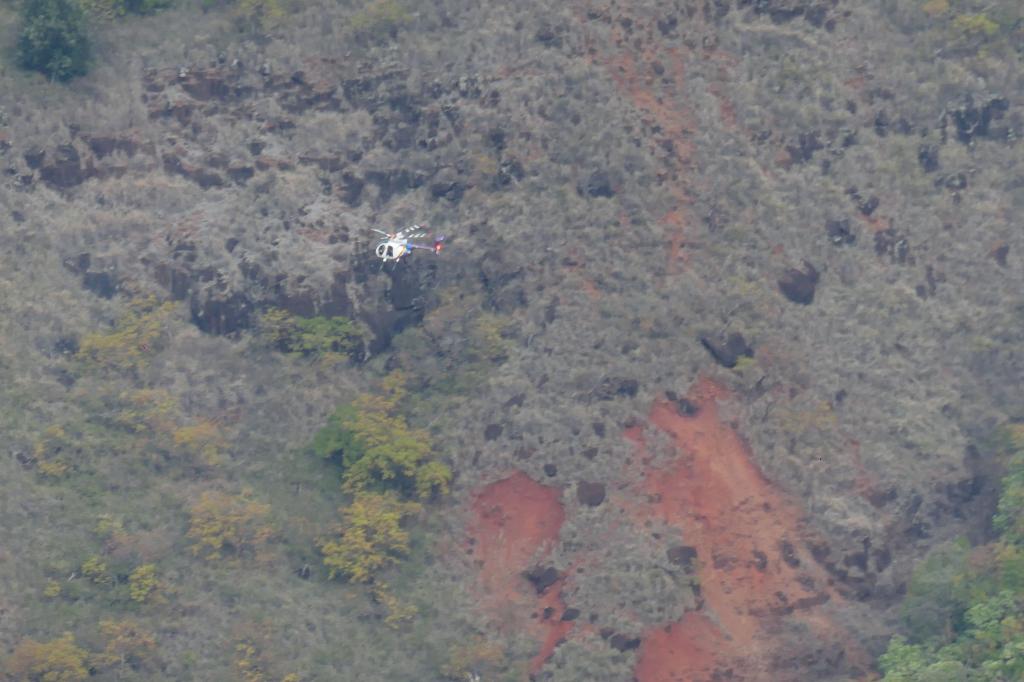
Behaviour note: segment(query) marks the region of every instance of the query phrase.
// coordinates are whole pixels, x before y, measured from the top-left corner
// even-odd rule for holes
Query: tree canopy
[[[404,395],[403,378],[400,374],[392,374],[385,379],[379,392],[362,394],[351,403],[338,408],[325,425],[314,437],[312,449],[321,456],[339,458],[344,469],[342,476],[343,488],[349,492],[390,489],[424,499],[434,494],[446,494],[451,478],[449,466],[433,458],[429,434],[423,429],[411,428],[397,407]]]
[[[17,60],[22,67],[40,72],[53,79],[64,81],[86,73],[90,56],[90,43],[86,31],[86,17],[79,4],[71,0],[24,0],[21,13],[22,24],[17,47]]]
[[[1024,679],[1024,425],[1013,425],[1002,434],[1000,449],[1007,460],[1007,470],[993,526],[1001,535],[991,546],[978,548],[973,553],[964,545],[938,548],[915,572],[904,607],[908,637],[896,635],[879,661],[887,682],[1005,682]]]

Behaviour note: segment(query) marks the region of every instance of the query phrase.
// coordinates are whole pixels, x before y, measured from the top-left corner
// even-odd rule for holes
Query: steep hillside
[[[34,642],[65,642],[95,679],[196,680],[514,680],[871,680],[877,657],[900,627],[899,606],[915,563],[952,539],[988,540],[1001,468],[991,436],[999,425],[1024,419],[1024,153],[1024,11],[1015,0],[642,0],[564,3],[293,2],[281,16],[252,14],[267,3],[177,4],[150,16],[105,17],[91,6],[95,58],[89,74],[62,85],[16,68],[9,53],[0,70],[0,414],[6,444],[0,462],[0,669],[15,679]],[[377,427],[344,409],[377,405],[384,427],[400,430],[453,472],[452,487],[405,509],[408,549],[393,535],[394,564],[366,581],[329,577],[324,539],[354,533],[353,487],[341,488],[354,446],[330,440]],[[446,251],[383,267],[372,258],[373,229],[416,223],[448,235]],[[3,45],[16,43],[16,12],[0,6]],[[406,393],[381,397],[383,379],[401,375]]]

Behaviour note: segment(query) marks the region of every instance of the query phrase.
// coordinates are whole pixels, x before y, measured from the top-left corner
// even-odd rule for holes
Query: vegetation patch
[[[394,37],[399,29],[411,21],[412,17],[408,9],[399,0],[372,0],[350,18],[349,25],[354,32],[361,37],[378,39],[388,36]]]
[[[260,319],[259,328],[262,339],[269,345],[276,350],[298,356],[330,359],[344,355],[353,356],[363,348],[365,333],[361,327],[348,318],[340,316],[304,318],[293,315],[282,309],[275,308],[264,313]]]
[[[272,534],[273,529],[267,522],[270,506],[251,499],[251,494],[247,490],[238,496],[220,491],[207,491],[202,493],[198,502],[190,510],[191,521],[187,535],[194,543],[192,547],[193,554],[214,562],[227,555],[237,558],[257,555]]]
[[[425,430],[411,428],[398,410],[398,404],[405,395],[404,376],[396,373],[386,378],[379,393],[365,393],[352,402],[339,408],[314,438],[312,448],[316,454],[337,459],[343,465],[342,488],[351,493],[367,490],[394,490],[406,496],[414,495],[422,499],[447,493],[452,474],[448,466],[433,458],[429,435]]]
[[[990,545],[971,550],[964,544],[937,549],[915,572],[904,606],[906,635],[895,635],[879,661],[886,682],[912,682],[971,681],[998,682],[1024,678],[1024,507],[1024,425],[1017,424],[1002,433],[1002,453],[1008,461],[994,526],[1001,535]]]
[[[65,81],[87,73],[91,52],[91,44],[87,34],[85,13],[74,0],[24,0],[21,12],[22,23],[17,46],[17,61],[24,68],[40,72],[54,80]]]
[[[88,368],[96,368],[126,372],[139,372],[145,367],[149,358],[159,350],[165,337],[167,325],[177,306],[172,302],[159,303],[152,297],[131,302],[127,313],[117,321],[114,330],[107,332],[96,332],[88,334],[81,341],[77,355]]]

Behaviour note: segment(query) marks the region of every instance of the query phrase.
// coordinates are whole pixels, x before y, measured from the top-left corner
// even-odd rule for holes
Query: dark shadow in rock
[[[586,482],[582,481],[577,483],[577,498],[580,503],[586,506],[595,507],[603,503],[606,493],[604,484],[599,482]]]
[[[549,566],[547,567],[537,566],[524,574],[524,576],[534,587],[538,595],[544,593],[547,589],[558,581],[560,577],[559,572],[553,567]]]
[[[592,399],[601,401],[612,400],[618,397],[634,397],[638,391],[639,385],[638,380],[618,377],[607,377],[602,380],[600,385],[591,392]]]
[[[610,638],[609,642],[612,647],[618,651],[623,652],[639,648],[641,642],[641,638],[633,638],[620,634],[615,634]]]
[[[754,353],[753,348],[749,346],[742,334],[734,332],[729,334],[724,343],[708,335],[701,335],[699,339],[701,343],[718,363],[727,368],[734,368],[740,356],[753,357]]]
[[[994,249],[991,253],[997,264],[1002,267],[1007,267],[1007,258],[1009,251],[1009,245],[1003,244]]]
[[[827,234],[831,242],[837,246],[853,244],[856,240],[856,236],[851,229],[851,224],[849,218],[844,218],[836,220],[827,220],[825,224]]]
[[[918,154],[918,162],[926,174],[938,170],[940,166],[939,155],[939,146],[923,144],[919,147]]]
[[[67,189],[82,183],[89,176],[81,165],[81,160],[78,152],[73,145],[59,145],[54,152],[54,159],[49,163],[44,164],[40,169],[40,177],[47,184],[58,189]]]
[[[694,569],[694,562],[697,558],[697,551],[695,547],[679,545],[668,549],[666,553],[670,563],[683,567],[685,570],[690,571]]]
[[[788,269],[778,281],[778,285],[781,292],[786,298],[792,302],[803,305],[808,305],[813,302],[815,291],[819,278],[819,273],[810,263],[804,261],[804,270]]]
[[[83,276],[83,286],[102,298],[109,299],[113,297],[117,290],[117,280],[115,276],[108,272],[102,271],[100,272],[85,272]]]
[[[616,193],[613,180],[610,174],[606,171],[602,170],[598,170],[593,172],[585,182],[581,182],[576,189],[581,196],[587,195],[593,197],[603,197],[608,198],[613,197]]]

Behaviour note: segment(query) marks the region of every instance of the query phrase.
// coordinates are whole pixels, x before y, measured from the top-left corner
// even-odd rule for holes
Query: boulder
[[[523,574],[534,587],[538,595],[544,593],[548,588],[559,580],[560,576],[559,572],[554,567],[550,566],[545,567],[537,566]]]
[[[804,270],[792,269],[787,269],[778,282],[779,291],[791,302],[807,306],[813,302],[815,291],[819,278],[819,272],[809,263],[804,260]]]
[[[592,507],[596,507],[604,502],[606,494],[605,484],[598,482],[588,482],[580,481],[577,485],[577,498],[580,504]]]
[[[753,350],[739,332],[732,332],[723,342],[708,335],[701,335],[699,339],[701,343],[718,363],[727,368],[735,367],[740,356],[753,357]]]

